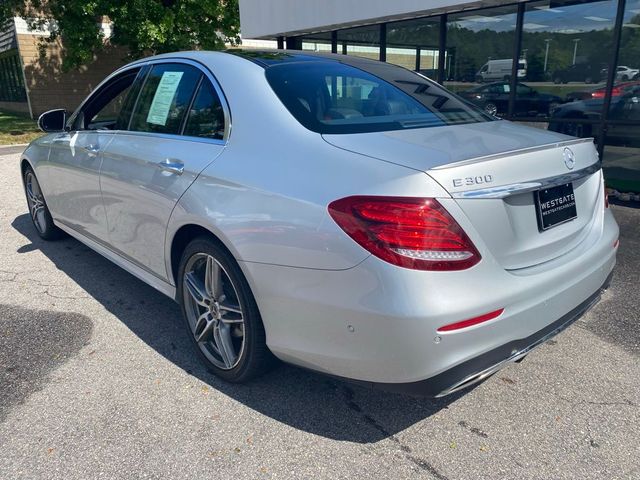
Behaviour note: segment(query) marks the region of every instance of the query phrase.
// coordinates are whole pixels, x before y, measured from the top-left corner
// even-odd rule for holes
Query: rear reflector
[[[436,199],[427,198],[386,197],[366,196],[351,196],[332,202],[328,207],[329,213],[336,223],[355,241],[371,253],[392,264],[410,269],[446,271],[467,269],[478,263],[481,257],[474,245],[459,225]]]
[[[458,322],[446,325],[438,328],[436,332],[447,332],[461,329],[465,328],[485,322],[497,318],[504,312],[504,308],[476,317]]]

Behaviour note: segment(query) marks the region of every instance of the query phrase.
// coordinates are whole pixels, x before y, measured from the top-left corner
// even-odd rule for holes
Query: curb
[[[0,145],[0,156],[18,153],[22,153],[28,145],[29,144],[14,144],[12,145]]]

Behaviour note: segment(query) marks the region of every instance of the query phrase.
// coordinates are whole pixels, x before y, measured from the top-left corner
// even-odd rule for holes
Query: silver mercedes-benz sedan
[[[25,150],[21,165],[29,210],[40,237],[49,240],[68,233],[180,304],[190,337],[207,368],[227,381],[243,382],[265,371],[276,359],[392,391],[441,396],[471,385],[524,356],[576,320],[600,298],[615,265],[619,229],[608,207],[599,159],[592,141],[521,126],[488,115],[423,76],[393,65],[354,57],[293,52],[228,51],[166,54],[131,63],[112,74],[71,114],[59,109],[42,114],[38,123],[47,134]]]

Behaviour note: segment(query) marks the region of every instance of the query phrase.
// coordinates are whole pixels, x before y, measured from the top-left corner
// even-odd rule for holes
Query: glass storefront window
[[[467,99],[491,113],[501,115],[505,114],[508,101],[508,92],[506,96],[507,102],[503,100],[504,95],[486,101],[483,92],[476,92],[475,88],[482,88],[483,84],[508,81],[511,75],[511,70],[515,36],[516,6],[506,6],[448,15],[445,69],[445,85],[451,90],[458,92],[469,91]]]
[[[380,25],[368,25],[370,26],[359,27],[348,29],[338,31],[338,53],[359,56],[379,60],[380,56]]]
[[[573,119],[577,122],[563,123],[552,121],[552,129],[575,135],[581,133],[585,136],[591,136],[595,127],[578,121],[586,119],[598,120],[602,112],[609,59],[613,52],[613,34],[617,5],[616,0],[582,2],[555,0],[527,3],[523,25],[521,60],[526,62],[526,72],[521,81],[531,88],[530,95],[517,95],[513,115],[523,117],[536,117],[558,119]]]
[[[325,32],[321,33],[313,34],[301,37],[302,45],[302,50],[329,53],[331,52],[331,32]]]
[[[439,50],[439,17],[428,18],[391,23],[387,24],[387,42],[386,61],[412,70],[416,70],[436,81],[437,77]]]
[[[640,0],[627,0],[624,13],[619,56],[614,85],[611,97],[611,104],[608,118],[609,122],[605,139],[603,167],[608,186],[622,192],[640,192]]]

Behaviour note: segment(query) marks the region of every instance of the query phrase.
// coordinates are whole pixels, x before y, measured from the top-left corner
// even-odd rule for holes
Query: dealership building
[[[577,136],[595,137],[610,186],[622,192],[640,192],[640,0],[545,0],[518,2],[498,1],[469,2],[462,0],[322,0],[240,0],[241,30],[244,38],[274,41],[278,48],[338,53],[362,56],[392,63],[417,71],[443,84],[489,112],[536,127],[553,129]]]

